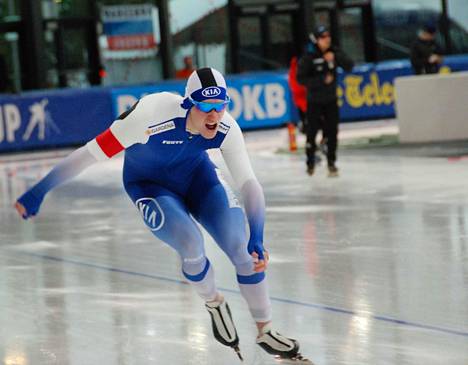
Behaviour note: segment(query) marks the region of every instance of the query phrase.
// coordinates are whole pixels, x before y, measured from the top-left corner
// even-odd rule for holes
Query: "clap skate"
[[[211,319],[214,337],[223,345],[233,348],[241,361],[243,361],[243,358],[240,352],[239,345],[239,338],[234,324],[232,318],[231,312],[229,307],[225,300],[217,301],[206,303],[205,305],[211,317]]]
[[[301,364],[314,365],[311,361],[303,357],[299,352],[299,343],[295,340],[284,336],[275,331],[271,330],[271,324],[267,324],[262,330],[263,334],[257,338],[256,343],[268,353],[274,356],[277,361],[282,364]]]

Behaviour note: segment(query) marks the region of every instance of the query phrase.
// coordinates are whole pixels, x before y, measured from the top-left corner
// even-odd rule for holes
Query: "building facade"
[[[314,25],[323,24],[329,26],[335,43],[340,45],[357,63],[408,58],[410,46],[420,28],[429,21],[438,26],[437,38],[447,54],[468,53],[468,8],[463,0],[204,0],[196,1],[172,0],[0,0],[0,93],[14,93],[35,89],[70,87],[86,87],[94,85],[125,85],[151,83],[173,77],[175,70],[181,67],[184,56],[192,56],[197,67],[212,66],[228,73],[238,73],[250,71],[284,69],[288,67],[290,58],[302,52]]]

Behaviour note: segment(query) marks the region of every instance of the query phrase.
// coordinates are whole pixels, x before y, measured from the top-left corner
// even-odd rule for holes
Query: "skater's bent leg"
[[[186,278],[191,284],[194,288],[200,297],[206,302],[210,302],[219,300],[222,298],[218,292],[215,284],[214,273],[213,269],[208,258],[204,257],[198,262],[191,263],[183,262],[183,273]]]
[[[190,199],[188,204],[191,212],[210,234],[227,255],[236,268],[238,282],[241,292],[247,303],[251,314],[256,322],[259,333],[256,343],[269,353],[287,358],[292,358],[298,355],[299,344],[295,340],[284,337],[271,329],[271,308],[266,279],[264,272],[255,273],[253,259],[247,251],[247,238],[244,214],[228,185],[221,182],[215,171],[208,167],[193,179],[192,190],[194,199]],[[214,333],[218,341],[234,348],[240,357],[238,345],[238,338],[227,303],[221,299],[218,303],[207,303],[207,308],[211,315]],[[230,331],[220,331],[227,326],[219,324],[221,318],[229,322]]]
[[[251,315],[255,321],[263,323],[271,320],[271,305],[268,293],[267,283],[264,272],[256,273],[254,270],[254,266],[252,258],[247,250],[247,237],[245,229],[245,219],[242,209],[229,201],[225,186],[218,184],[209,190],[206,194],[200,207],[197,211],[198,218],[201,223],[227,255],[236,268],[237,278],[241,293],[248,305]]]
[[[146,184],[135,186],[126,186],[127,191],[134,202],[145,223],[155,236],[169,245],[177,251],[182,261],[182,272],[201,298],[207,301],[214,300],[217,295],[213,270],[209,261],[205,255],[203,237],[198,227],[191,217],[181,198],[161,187]]]
[[[268,287],[265,272],[257,273],[253,272],[252,263],[236,264],[237,278],[239,287],[242,295],[245,299],[247,301],[250,312],[260,330],[262,326],[271,321],[272,312],[271,314],[271,304],[268,291]]]

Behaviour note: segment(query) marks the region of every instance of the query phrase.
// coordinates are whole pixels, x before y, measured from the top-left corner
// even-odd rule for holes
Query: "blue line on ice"
[[[121,269],[69,259],[34,253],[15,250],[16,252],[38,258],[48,260],[60,262],[107,271],[159,280],[178,284],[189,285],[188,283],[183,280],[161,276],[137,272]],[[468,332],[464,331],[423,324],[399,319],[387,316],[376,315],[372,315],[371,318],[378,321],[397,324],[409,327],[435,331],[437,332],[460,336],[468,337]],[[276,297],[271,297],[272,302],[273,301],[290,304],[338,313],[356,316],[360,316],[358,312],[350,310],[326,305],[303,302]],[[218,288],[222,291],[240,294],[240,291],[223,288]]]

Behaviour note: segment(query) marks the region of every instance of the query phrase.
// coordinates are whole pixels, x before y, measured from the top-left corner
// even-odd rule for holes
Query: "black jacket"
[[[423,40],[418,37],[418,38],[413,44],[411,48],[410,58],[412,66],[414,70],[415,74],[432,74],[437,73],[439,68],[439,64],[435,63],[429,63],[429,58],[432,54],[436,54],[441,55],[442,53],[441,49],[434,41],[430,40]]]
[[[337,99],[336,93],[337,83],[337,66],[341,67],[347,72],[351,71],[353,65],[353,61],[341,51],[335,47],[331,47],[327,52],[321,52],[317,47],[314,52],[306,54],[300,59],[298,63],[297,78],[298,82],[306,86],[308,93],[308,103],[326,103],[331,102]],[[327,62],[323,57],[324,54],[329,51],[333,52],[335,56],[334,62]],[[331,73],[334,77],[334,81],[329,84],[325,84],[325,78],[327,73]]]

